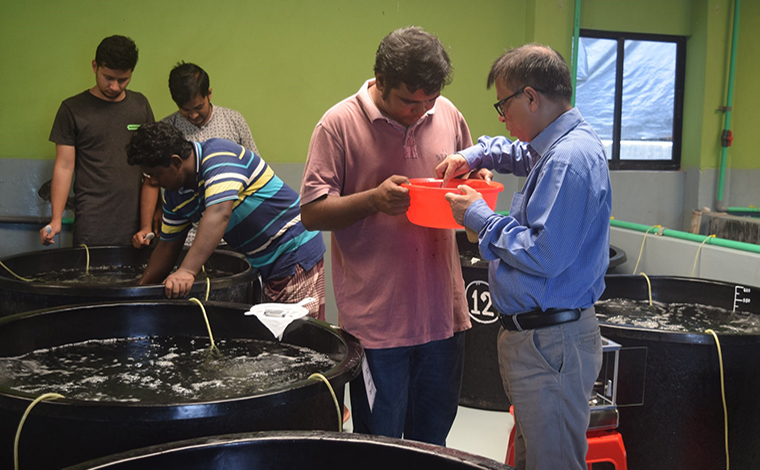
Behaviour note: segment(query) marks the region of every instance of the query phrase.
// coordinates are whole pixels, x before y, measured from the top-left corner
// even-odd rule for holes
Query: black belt
[[[557,309],[553,308],[545,311],[538,309],[514,315],[500,315],[499,319],[502,325],[506,330],[515,331],[519,331],[542,328],[575,321],[580,319],[582,308],[570,309]]]

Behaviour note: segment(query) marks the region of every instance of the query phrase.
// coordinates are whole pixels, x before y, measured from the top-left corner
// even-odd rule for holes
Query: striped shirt
[[[172,241],[185,236],[192,223],[200,220],[207,207],[227,201],[234,201],[232,214],[223,238],[235,250],[245,255],[251,265],[259,269],[264,281],[293,275],[298,263],[307,271],[323,258],[325,247],[319,232],[306,231],[300,220],[300,199],[297,193],[276,176],[270,166],[259,156],[244,147],[225,139],[211,139],[205,142],[193,142],[196,162],[196,185],[192,188],[182,188],[176,191],[165,190],[163,197],[163,221],[161,231],[161,240]]]
[[[559,117],[530,142],[510,141],[504,137],[481,137],[476,145],[460,152],[467,160],[471,169],[480,167],[527,177],[524,188],[513,196],[509,217],[496,214],[480,199],[466,210],[464,221],[466,226],[479,231],[480,254],[489,262],[489,281],[492,301],[501,314],[515,314],[539,308],[587,308],[594,304],[604,290],[604,277],[609,261],[609,223],[612,201],[607,160],[600,140],[574,107]]]

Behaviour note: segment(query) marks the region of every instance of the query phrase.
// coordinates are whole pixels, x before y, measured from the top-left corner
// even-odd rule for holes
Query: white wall
[[[740,284],[746,287],[753,286],[760,288],[760,253],[754,253],[706,244],[699,250],[700,243],[649,233],[644,241],[645,233],[616,227],[611,228],[611,243],[626,252],[627,261],[616,268],[618,273],[633,273],[640,252],[642,256],[635,274],[643,272],[649,275],[668,275],[690,277],[695,264],[694,277]],[[642,241],[644,246],[642,251]]]

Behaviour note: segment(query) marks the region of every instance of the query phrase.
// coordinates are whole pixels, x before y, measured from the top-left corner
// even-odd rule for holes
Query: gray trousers
[[[587,439],[586,434],[590,416],[589,399],[601,367],[602,349],[600,332],[593,307],[583,311],[580,319],[574,322],[534,330],[514,331],[500,330],[498,337],[498,352],[501,376],[507,394],[514,407],[515,425],[515,467],[520,470],[586,470]]]

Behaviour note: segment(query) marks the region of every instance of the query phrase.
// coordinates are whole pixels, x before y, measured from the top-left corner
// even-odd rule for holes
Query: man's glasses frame
[[[523,93],[528,86],[525,86],[511,95],[499,101],[493,105],[500,117],[505,117],[504,109],[504,105],[511,99]],[[543,91],[535,88],[533,89],[538,92],[542,92]]]

